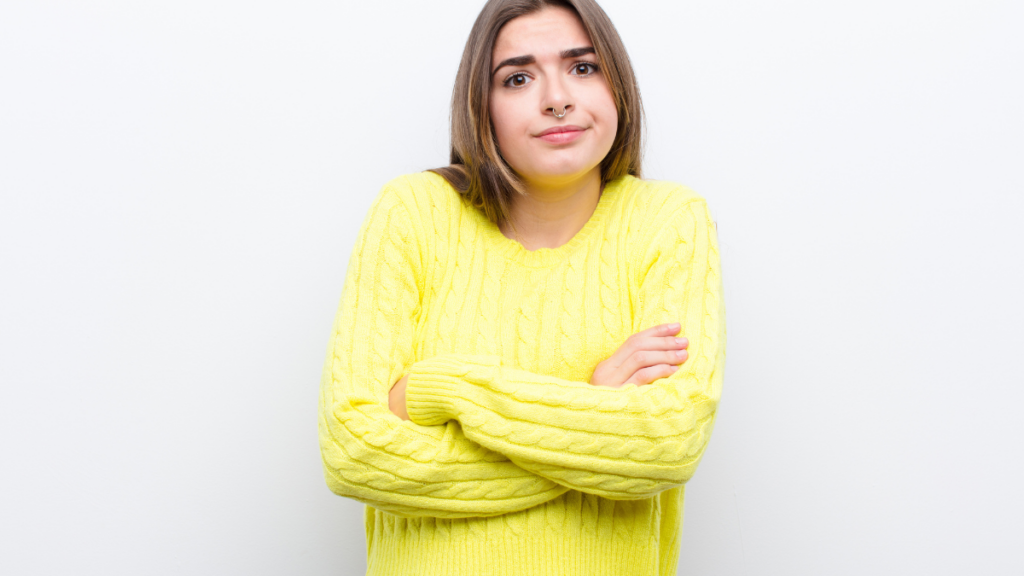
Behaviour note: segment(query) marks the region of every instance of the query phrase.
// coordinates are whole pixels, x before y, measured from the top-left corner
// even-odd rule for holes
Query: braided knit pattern
[[[435,173],[418,173],[395,178],[381,189],[361,226],[349,263],[321,380],[319,427],[325,478],[332,491],[369,505],[368,542],[387,542],[376,557],[371,545],[371,573],[433,573],[435,565],[417,564],[424,546],[471,546],[470,542],[497,542],[509,537],[592,538],[595,549],[614,541],[624,548],[663,538],[677,545],[683,486],[695,472],[712,432],[724,373],[726,332],[716,228],[703,198],[679,184],[624,177],[607,184],[590,220],[565,246],[529,251],[502,233]],[[689,357],[674,374],[645,385],[630,384],[618,389],[590,385],[592,371],[635,332],[672,321],[682,325],[679,335],[689,338]],[[674,569],[675,552],[641,544],[646,552],[622,551],[629,564]],[[407,373],[406,407],[412,420],[402,421],[388,410],[388,391]],[[404,561],[399,550],[412,545]],[[673,503],[664,516],[661,502]]]
[[[714,230],[702,199],[690,199],[679,205],[656,206],[668,222],[646,247],[645,259],[638,273],[643,279],[637,294],[641,305],[640,326],[646,327],[675,318],[698,330],[687,331],[692,357],[677,373],[646,386],[630,385],[622,389],[596,388],[585,383],[500,365],[500,357],[447,353],[422,360],[413,365],[407,397],[413,422],[437,424],[449,419],[458,420],[470,439],[507,456],[523,468],[574,489],[618,499],[646,498],[684,483],[691,476],[707,442],[718,398],[720,379],[714,376],[723,334],[719,334],[720,288]]]
[[[412,229],[407,210],[386,187],[377,197],[363,225],[347,271],[342,300],[332,328],[331,344],[322,379],[319,416],[320,442],[327,485],[335,492],[404,516],[433,516],[454,518],[493,515],[527,508],[563,494],[568,489],[525,471],[504,457],[467,439],[458,427],[406,427],[388,410],[387,393],[412,352],[413,317],[409,312],[415,304],[415,278],[410,275],[415,259],[401,253],[411,246],[408,235]],[[402,292],[374,294],[365,288],[400,283]],[[388,334],[386,338],[372,338],[367,334]]]

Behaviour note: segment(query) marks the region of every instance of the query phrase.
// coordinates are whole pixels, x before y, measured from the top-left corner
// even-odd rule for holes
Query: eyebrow
[[[498,70],[505,66],[522,66],[535,63],[537,59],[532,55],[525,55],[509,58],[504,60],[493,70],[492,75],[496,74]],[[580,47],[563,50],[559,54],[562,59],[575,58],[587,54],[596,54],[594,47]]]

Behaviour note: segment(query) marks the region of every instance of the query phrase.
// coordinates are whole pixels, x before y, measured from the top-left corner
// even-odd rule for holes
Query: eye
[[[573,74],[583,76],[588,76],[599,70],[596,64],[589,62],[576,62],[573,67]]]
[[[509,76],[503,83],[505,86],[516,87],[521,87],[530,81],[529,77],[524,73],[516,73]]]

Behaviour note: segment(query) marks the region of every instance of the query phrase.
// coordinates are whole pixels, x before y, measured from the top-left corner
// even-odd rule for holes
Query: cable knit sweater
[[[365,503],[368,575],[661,576],[676,574],[682,520],[684,485],[694,472],[709,440],[722,387],[726,334],[716,230],[704,200],[685,186],[627,176],[608,182],[588,223],[565,245],[531,251],[506,236],[435,173],[425,172],[398,177],[382,187],[362,224],[349,263],[323,372],[319,409],[319,436],[326,481],[332,492]],[[646,385],[608,388],[588,384],[592,371],[636,331],[677,320],[689,342],[689,357],[675,373]],[[391,414],[387,397],[392,384],[408,373],[407,406],[410,422]]]

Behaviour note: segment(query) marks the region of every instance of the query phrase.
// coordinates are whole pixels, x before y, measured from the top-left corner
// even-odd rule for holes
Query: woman
[[[703,199],[682,185],[640,179],[641,105],[628,57],[609,19],[593,1],[490,0],[470,33],[453,92],[451,166],[396,178],[382,188],[362,225],[351,257],[322,379],[319,426],[326,481],[334,493],[364,502],[369,574],[663,575],[676,573],[684,489],[708,443],[720,394],[724,364],[725,322],[715,228]]]

